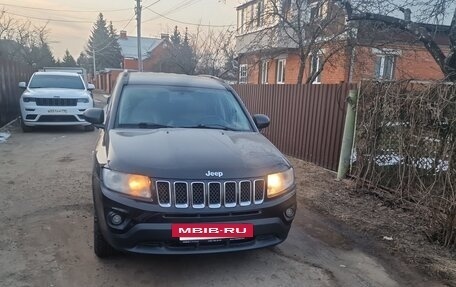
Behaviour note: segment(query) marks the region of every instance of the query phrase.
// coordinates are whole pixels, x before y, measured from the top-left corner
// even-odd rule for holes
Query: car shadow
[[[89,131],[85,131],[84,127],[80,126],[35,126],[37,127],[33,127],[33,129],[31,133],[86,133]]]

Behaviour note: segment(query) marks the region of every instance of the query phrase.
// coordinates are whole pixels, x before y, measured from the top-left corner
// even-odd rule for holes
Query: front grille
[[[192,183],[192,206],[195,208],[204,208],[205,204],[205,184],[203,183]]]
[[[188,207],[188,192],[187,183],[185,182],[176,182],[174,183],[174,187],[175,193],[174,191],[175,199],[175,206],[178,208],[184,208]]]
[[[257,204],[261,203],[264,201],[265,189],[265,182],[262,180],[257,180],[255,181],[254,182],[254,202]]]
[[[217,208],[221,207],[221,184],[217,182],[210,182],[208,192],[209,192],[208,197],[208,204],[210,208]]]
[[[76,106],[77,104],[78,99],[57,98],[56,98],[36,98],[36,105],[39,106]]]
[[[156,182],[156,193],[158,204],[163,207],[169,207],[174,206],[177,208],[186,208],[190,207],[195,208],[219,208],[223,206],[229,208],[237,206],[247,206],[253,204],[260,204],[264,201],[266,189],[265,181],[261,178],[256,180],[231,181],[221,182],[200,182],[172,181],[164,181],[160,180]]]
[[[251,201],[251,182],[249,181],[244,181],[240,182],[240,205],[243,206],[250,205]]]
[[[170,183],[168,182],[157,182],[156,186],[157,194],[158,204],[164,207],[170,207],[171,205],[171,198]]]
[[[224,203],[226,207],[232,207],[236,206],[236,197],[237,199],[236,193],[237,195],[236,188],[236,182],[227,182],[225,183],[224,200],[225,200]]]
[[[78,122],[78,120],[72,115],[43,115],[39,117],[38,122]]]

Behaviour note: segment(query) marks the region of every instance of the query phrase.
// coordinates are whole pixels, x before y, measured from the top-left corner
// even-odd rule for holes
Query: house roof
[[[397,43],[406,43],[411,44],[416,43],[420,43],[416,36],[408,32],[400,30],[399,28],[392,28],[380,22],[372,21],[364,21],[362,25],[359,26],[358,37],[361,43],[390,43],[388,44]],[[416,23],[417,25],[426,29],[431,35],[434,41],[439,45],[448,46],[449,44],[449,36],[450,26],[444,25],[439,25],[423,23]]]
[[[124,38],[119,38],[118,41],[122,51],[122,56],[125,58],[138,58],[137,37],[128,36]],[[151,38],[141,37],[142,41],[141,45],[142,51],[142,56],[143,58],[147,57],[149,52],[156,48],[164,40],[157,38]]]

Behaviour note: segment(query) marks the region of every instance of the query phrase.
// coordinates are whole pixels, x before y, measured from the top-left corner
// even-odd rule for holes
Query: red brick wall
[[[441,70],[429,52],[423,48],[422,49],[413,51],[414,50],[402,50],[402,56],[397,59],[397,63],[396,74],[397,79],[406,79],[429,80],[438,80],[443,78],[444,76]]]
[[[342,82],[348,82],[347,77],[348,77],[349,63],[350,61],[346,51],[344,50],[338,52],[330,58],[325,65],[321,74],[321,82],[324,84],[338,84]]]
[[[123,64],[122,68],[125,69],[134,70],[138,70],[138,63],[137,59],[125,58],[124,57]]]
[[[150,56],[151,57],[146,58],[143,63],[143,70],[147,72],[161,72],[161,66],[162,62],[167,55],[167,49],[165,46],[166,42],[162,42],[159,46],[154,49]]]
[[[395,80],[411,79],[422,80],[438,80],[443,78],[443,74],[434,60],[424,47],[420,46],[404,46],[392,46],[388,48],[400,51],[400,55],[396,56],[394,75]],[[326,84],[336,84],[348,81],[348,77],[350,66],[350,60],[351,56],[347,50],[343,49],[336,54],[327,62],[321,75],[321,83]],[[374,76],[375,63],[376,55],[370,47],[356,47],[355,62],[353,70],[352,82],[358,82],[362,79],[372,79]],[[249,63],[249,68],[248,83],[253,84],[260,84],[260,79],[259,74],[261,65],[258,56],[249,55],[251,56],[240,58],[240,64]],[[295,54],[288,54],[286,60],[286,84],[296,84],[299,71],[299,57]],[[276,70],[277,58],[271,58],[269,61],[269,67],[268,84],[276,84]],[[305,68],[303,81],[304,83],[309,75],[311,63],[309,59]]]
[[[286,60],[285,79],[285,83],[288,84],[296,84],[297,82],[299,71],[300,61],[299,56],[298,56],[294,54],[288,54]],[[274,74],[276,74],[276,70],[274,70]],[[275,78],[274,83],[276,83],[276,79]]]
[[[396,56],[395,63],[394,80],[414,79],[415,80],[438,80],[443,78],[443,74],[435,61],[426,49],[420,46],[395,46],[390,48],[401,51],[400,55]],[[370,79],[374,77],[375,61],[376,55],[372,52],[372,48],[368,47],[358,47],[356,54],[356,61],[354,69],[353,81],[357,82],[363,79]]]
[[[345,54],[342,54],[335,58],[331,65],[328,63],[321,75],[323,83],[327,83],[330,84],[344,82],[346,75],[346,66],[345,68],[346,59],[344,58]],[[285,84],[296,84],[299,72],[300,62],[299,56],[295,54],[290,54],[286,56],[285,79]],[[261,63],[255,56],[241,58],[240,64],[249,64],[248,83],[251,84],[260,84],[261,80],[260,75]],[[269,63],[268,78],[268,84],[276,84],[277,80],[277,58],[268,59]],[[310,60],[307,62],[305,67],[303,81],[306,81],[310,73]],[[342,63],[344,65],[338,65]]]

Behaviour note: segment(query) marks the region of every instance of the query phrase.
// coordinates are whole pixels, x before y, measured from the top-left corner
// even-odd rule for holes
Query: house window
[[[316,6],[314,6],[310,8],[310,21],[313,22],[318,16],[318,7]]]
[[[261,64],[261,84],[268,84],[268,78],[269,62],[267,61],[262,61]]]
[[[245,22],[244,17],[245,19],[244,13],[244,9],[242,9],[241,12],[240,28],[241,33],[243,33],[245,28]]]
[[[257,24],[256,22],[257,27],[259,27],[263,26],[264,6],[264,0],[260,0],[258,3],[257,9],[257,13],[256,18]]]
[[[321,55],[313,55],[311,59],[311,74],[312,76],[317,73],[322,69],[322,59]],[[313,84],[321,84],[321,71],[315,79],[314,78]]]
[[[376,56],[375,69],[375,73],[374,75],[376,79],[383,80],[392,80],[394,75],[395,56],[393,55],[378,55]]]
[[[241,64],[239,68],[239,83],[242,84],[246,84],[248,79],[248,65],[244,64]]]
[[[277,75],[276,80],[277,84],[284,84],[285,82],[285,75],[286,59],[279,59],[277,62]]]
[[[328,3],[321,3],[315,2],[309,5],[308,16],[310,18],[308,18],[310,22],[315,22],[315,21],[324,19],[327,15],[328,11]]]

